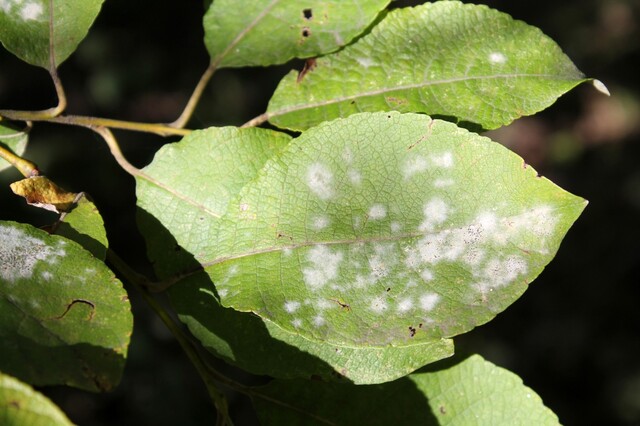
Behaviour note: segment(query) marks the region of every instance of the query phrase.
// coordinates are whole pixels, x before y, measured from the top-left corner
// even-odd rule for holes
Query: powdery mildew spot
[[[493,284],[493,286],[501,287],[511,283],[519,276],[527,273],[528,269],[526,261],[522,258],[518,256],[513,255],[503,259],[492,259],[488,261],[481,273],[481,277]]]
[[[391,230],[393,233],[397,233],[401,231],[402,229],[402,224],[398,222],[392,222],[390,225]]]
[[[30,1],[24,2],[24,0],[0,0],[0,11],[15,16],[19,16],[24,21],[38,20],[43,18],[43,9],[42,5],[35,1]]]
[[[397,263],[397,258],[395,253],[396,249],[395,244],[374,244],[374,254],[369,259],[370,277],[372,282],[374,282],[389,275],[393,266]]]
[[[431,161],[434,166],[444,168],[450,168],[454,165],[453,154],[450,152],[445,152],[440,154],[430,156]]]
[[[410,179],[414,175],[418,173],[422,172],[428,169],[428,163],[427,159],[423,157],[418,155],[419,156],[414,156],[406,160],[403,170],[403,175],[405,180]]]
[[[362,176],[358,170],[354,169],[349,169],[347,172],[347,176],[352,184],[357,186],[361,184],[362,182]]]
[[[433,272],[428,269],[424,268],[420,273],[421,278],[426,282],[432,281],[434,279],[434,275]]]
[[[368,215],[369,219],[374,220],[380,220],[385,218],[387,214],[387,210],[385,206],[381,204],[373,204],[369,210]]]
[[[347,176],[348,176],[350,182],[354,185],[360,185],[362,181],[362,177],[361,173],[357,170],[353,169],[349,169],[347,172]]]
[[[371,279],[362,275],[363,274],[357,274],[355,280],[353,284],[353,287],[361,289],[366,287],[373,282]]]
[[[515,237],[520,235],[533,234],[537,240],[532,242],[528,249],[537,251],[541,253],[547,253],[547,239],[552,236],[558,221],[558,217],[554,215],[552,206],[542,205],[530,209],[518,215],[501,219],[498,224],[492,236],[493,241],[499,244],[503,245],[507,243]]]
[[[326,324],[326,322],[325,318],[321,315],[317,315],[312,319],[313,323],[316,327],[320,327]]]
[[[297,311],[300,307],[301,306],[300,302],[296,301],[287,301],[286,303],[285,301],[284,307],[285,311],[289,313],[293,313]]]
[[[36,266],[39,262],[45,262],[52,265],[57,263],[60,259],[66,255],[66,252],[59,243],[57,247],[48,246],[44,241],[30,236],[22,230],[8,226],[4,226],[0,225],[0,237],[2,235],[0,247],[0,278],[9,282],[14,282],[19,279],[28,279],[32,277]]]
[[[436,188],[443,188],[453,186],[455,182],[453,181],[455,180],[451,179],[439,178],[441,179],[436,179],[432,185]]]
[[[435,293],[426,293],[420,297],[419,302],[420,306],[423,311],[428,312],[432,311],[440,300],[440,296]]]
[[[22,19],[26,21],[37,20],[41,18],[43,13],[43,9],[41,5],[35,2],[27,2],[20,11],[20,15]]]
[[[502,64],[506,62],[507,58],[503,53],[499,52],[491,52],[488,56],[489,61],[494,64]]]
[[[315,303],[315,306],[317,310],[322,311],[329,309],[335,308],[337,305],[333,302],[329,300],[321,298],[322,299],[318,299]]]
[[[333,181],[333,173],[324,165],[318,162],[312,164],[308,167],[306,177],[308,186],[312,192],[322,200],[329,200],[334,196]]]
[[[326,216],[315,216],[312,221],[311,226],[313,229],[318,231],[326,228],[330,223],[330,219]]]
[[[318,290],[337,277],[340,264],[343,259],[343,253],[339,252],[333,252],[327,247],[323,245],[317,245],[310,249],[307,255],[307,260],[313,265],[303,269],[303,277],[306,284],[313,291]]]
[[[365,57],[363,58],[356,58],[356,60],[360,65],[366,69],[375,64],[375,62],[370,58]]]
[[[413,308],[413,301],[409,298],[405,298],[401,300],[400,300],[397,305],[397,311],[400,313],[405,313],[409,311]]]
[[[423,209],[424,219],[419,228],[420,231],[433,231],[436,226],[447,220],[449,212],[449,207],[441,198],[433,198],[425,204]]]
[[[293,326],[293,327],[298,328],[302,327],[302,320],[298,318],[296,318],[292,320],[291,323]]]
[[[387,310],[388,309],[388,305],[384,297],[378,296],[372,300],[370,305],[370,309],[376,313],[380,314]]]

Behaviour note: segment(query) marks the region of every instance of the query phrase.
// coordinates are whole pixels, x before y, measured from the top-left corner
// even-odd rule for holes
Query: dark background
[[[555,40],[586,75],[603,80],[613,94],[609,99],[585,84],[567,94],[548,110],[491,133],[492,137],[510,147],[557,184],[591,202],[563,243],[558,255],[520,300],[487,325],[456,339],[458,352],[476,352],[521,376],[565,424],[640,425],[640,216],[640,81],[638,77],[640,53],[640,2],[632,0],[506,1],[483,2],[538,27]],[[175,120],[209,61],[202,43],[202,2],[108,0],[90,33],[73,56],[59,68],[69,100],[68,113],[153,122]],[[74,421],[84,425],[128,424],[185,425],[211,424],[216,418],[203,384],[177,344],[131,288],[135,328],[123,382],[115,392],[103,396],[59,387],[43,389]],[[141,271],[147,271],[143,242],[134,225],[134,181],[116,165],[104,142],[87,130],[36,123],[25,157],[35,162],[53,180],[70,191],[89,191],[104,216],[111,246]],[[219,71],[209,85],[189,127],[200,128],[213,125],[240,124],[261,113],[281,76],[299,63],[279,67]],[[46,72],[27,65],[0,48],[0,108],[41,109],[55,105],[56,97]],[[0,218],[45,225],[56,217],[27,206],[9,191],[8,183],[21,178],[14,170],[0,172]],[[128,132],[116,132],[127,158],[137,166],[146,165],[161,145],[178,139]],[[232,414],[240,425],[253,422],[247,400],[232,394]],[[396,1],[394,6],[416,3]]]

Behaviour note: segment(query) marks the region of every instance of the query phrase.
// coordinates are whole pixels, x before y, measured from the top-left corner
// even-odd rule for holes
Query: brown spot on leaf
[[[83,304],[87,305],[91,307],[91,311],[87,319],[89,322],[93,319],[95,312],[95,308],[96,308],[94,303],[84,299],[76,299],[67,305],[67,306],[65,310],[60,316],[54,317],[54,319],[60,319],[64,318],[71,309],[71,308],[77,304]]]

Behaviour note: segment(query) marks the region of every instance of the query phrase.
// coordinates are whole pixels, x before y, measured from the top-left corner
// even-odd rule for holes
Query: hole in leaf
[[[310,8],[306,8],[308,9],[303,9],[303,11],[302,11],[304,19],[308,20],[312,19],[313,15],[312,13],[312,9]]]
[[[306,38],[310,36],[311,34],[311,32],[310,28],[306,27],[305,26],[302,30],[302,36]]]

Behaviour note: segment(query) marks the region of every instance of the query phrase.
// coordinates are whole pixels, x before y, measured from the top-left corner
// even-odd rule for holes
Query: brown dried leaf
[[[28,204],[58,213],[62,213],[68,211],[74,203],[78,194],[67,191],[61,188],[44,176],[35,176],[12,183],[10,186],[14,193],[25,198]]]

